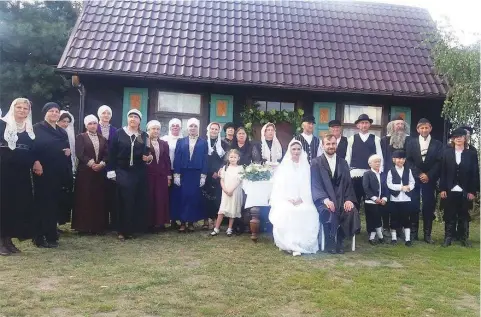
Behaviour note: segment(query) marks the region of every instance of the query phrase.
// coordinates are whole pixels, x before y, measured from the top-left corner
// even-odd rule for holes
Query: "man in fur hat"
[[[392,121],[388,123],[387,128],[387,135],[381,139],[381,146],[384,159],[385,158],[390,158],[395,150],[401,150],[405,151],[407,142],[409,138],[410,129],[408,125],[401,116],[396,116]],[[388,159],[385,159],[384,164],[384,171],[387,172],[393,165],[392,161]]]

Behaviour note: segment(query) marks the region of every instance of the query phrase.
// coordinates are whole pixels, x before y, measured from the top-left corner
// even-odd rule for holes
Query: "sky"
[[[432,17],[436,22],[441,21],[445,17],[447,17],[457,34],[462,44],[468,45],[473,43],[476,39],[475,33],[481,34],[481,1],[471,0],[354,0],[357,1],[362,1],[388,3],[426,8],[430,13]]]

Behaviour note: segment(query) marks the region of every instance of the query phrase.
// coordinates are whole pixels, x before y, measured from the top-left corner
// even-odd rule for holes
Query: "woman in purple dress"
[[[170,222],[169,211],[169,187],[171,184],[171,162],[169,154],[169,147],[168,143],[159,139],[161,124],[158,120],[153,120],[147,123],[147,131],[149,138],[147,142],[153,159],[147,166],[148,198],[148,225],[150,229],[155,231],[164,229],[166,224]]]

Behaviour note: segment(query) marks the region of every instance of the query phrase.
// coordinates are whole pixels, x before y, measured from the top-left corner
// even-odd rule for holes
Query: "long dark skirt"
[[[136,233],[145,232],[147,229],[147,183],[146,170],[144,166],[140,167],[135,167],[128,169],[116,169],[117,195],[117,230],[119,234],[128,235],[126,236]]]
[[[115,181],[108,179],[104,174],[105,186],[104,192],[106,201],[106,221],[108,225],[109,229],[114,230],[116,229],[118,216],[117,213],[117,207],[115,202],[117,198],[117,186]]]
[[[62,177],[61,173],[55,173],[55,171],[50,171],[40,176],[34,176],[35,202],[36,211],[35,209],[36,236],[40,237],[44,236],[47,242],[55,242],[57,239],[57,219],[60,212],[61,204],[60,195],[62,195]]]
[[[220,178],[214,179],[212,175],[208,175],[206,179],[206,183],[202,189],[203,202],[206,215],[205,217],[212,219],[215,219],[219,210],[222,195],[222,191],[220,183]]]
[[[155,227],[162,226],[170,222],[169,211],[169,197],[168,176],[157,173],[147,173],[148,183],[148,227]]]
[[[179,209],[179,217],[182,222],[196,222],[202,219],[204,219],[205,215],[202,203],[202,196],[201,192],[200,183],[201,171],[192,169],[182,169],[181,172],[181,179]]]

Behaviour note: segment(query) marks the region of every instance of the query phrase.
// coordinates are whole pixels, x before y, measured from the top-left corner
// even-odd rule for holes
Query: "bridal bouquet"
[[[255,182],[260,181],[267,181],[271,179],[272,175],[272,169],[270,166],[253,163],[246,167],[243,173],[241,173],[241,178],[244,180]]]

